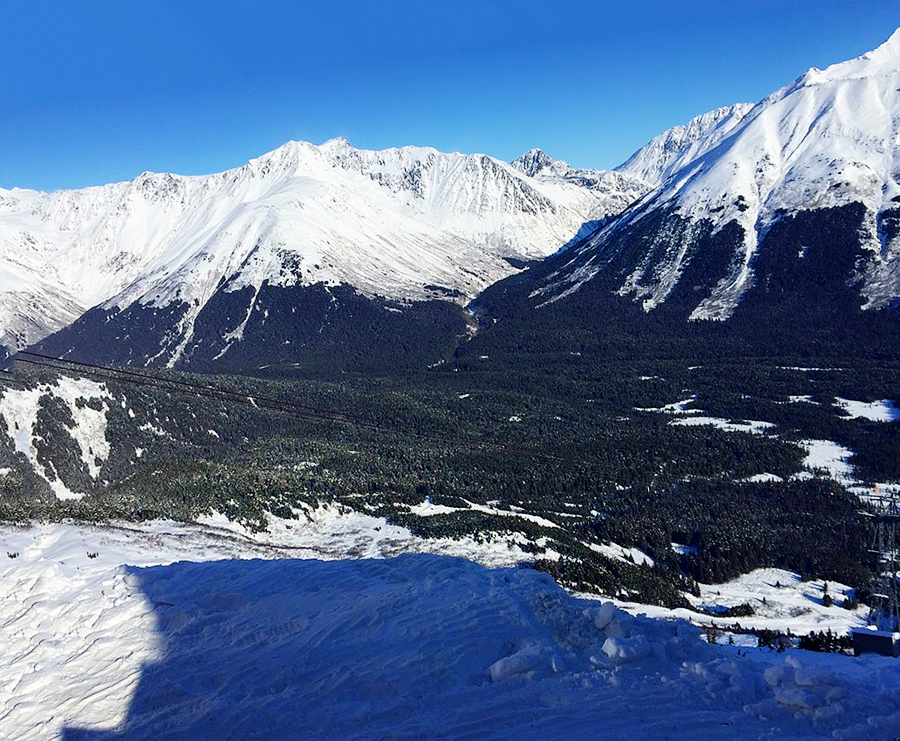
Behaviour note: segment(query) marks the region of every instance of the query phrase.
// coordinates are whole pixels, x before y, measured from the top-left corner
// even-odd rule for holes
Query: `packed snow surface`
[[[350,560],[303,558],[307,551],[216,528],[158,522],[141,525],[2,527],[0,537],[9,555],[0,577],[0,725],[5,739],[248,739],[380,739],[385,738],[598,739],[894,739],[900,730],[900,662],[880,656],[851,657],[708,645],[687,622],[630,615],[608,601],[579,599],[564,592],[546,575],[528,569],[490,568],[461,558],[424,553]],[[788,572],[755,572],[744,587],[761,595],[783,588],[801,602],[804,594]]]

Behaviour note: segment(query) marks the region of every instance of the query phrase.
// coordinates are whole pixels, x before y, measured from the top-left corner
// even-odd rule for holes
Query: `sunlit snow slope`
[[[838,231],[828,219],[854,223],[847,230],[857,242],[858,255],[845,250],[852,269],[839,278],[856,286],[865,308],[887,308],[900,292],[900,30],[879,48],[857,59],[809,72],[748,110],[743,106],[714,112],[694,121],[705,132],[686,150],[687,156],[643,159],[655,149],[645,148],[621,168],[625,172],[658,180],[659,187],[593,239],[581,258],[552,277],[539,292],[542,300],[552,300],[571,293],[623,253],[627,239],[642,241],[641,253],[615,264],[624,275],[617,288],[650,310],[667,301],[690,270],[704,272],[704,281],[685,288],[696,292],[691,315],[693,319],[727,319],[750,289],[765,284],[773,272],[804,272],[803,260],[817,259],[816,236]],[[771,259],[761,252],[770,236],[770,250],[791,248],[794,254]],[[705,241],[714,243],[724,254],[699,253],[696,247]],[[665,135],[658,140],[655,148],[663,152],[667,146]],[[774,230],[782,222],[797,225]],[[741,237],[727,230],[738,226]],[[862,211],[837,211],[852,206]]]
[[[491,569],[460,558],[422,554],[355,560],[302,560],[218,533],[165,522],[108,529],[56,525],[0,529],[4,549],[19,556],[5,560],[0,583],[0,668],[0,730],[8,741],[226,740],[255,738],[300,739],[578,739],[703,741],[822,738],[891,741],[900,729],[900,705],[896,692],[900,662],[881,656],[851,657],[706,644],[689,624],[630,616],[610,603],[578,599],[561,590],[548,576],[529,569]]]
[[[445,154],[429,148],[406,147],[375,152],[353,149],[345,140],[333,140],[319,146],[294,141],[239,168],[214,175],[194,177],[146,173],[132,181],[74,191],[47,193],[0,190],[0,343],[17,350],[70,323],[88,308],[101,303],[115,311],[136,303],[158,308],[182,301],[190,307],[182,320],[183,332],[222,282],[230,279],[229,290],[270,285],[349,284],[365,295],[412,300],[447,296],[470,297],[490,283],[515,270],[504,258],[528,259],[546,255],[573,238],[600,198],[578,185],[532,180],[505,164],[482,155]]]

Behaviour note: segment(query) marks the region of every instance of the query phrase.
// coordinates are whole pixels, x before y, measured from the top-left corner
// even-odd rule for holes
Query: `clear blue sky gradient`
[[[578,167],[614,167],[656,134],[713,108],[739,102],[755,102],[811,68],[857,56],[881,44],[900,24],[900,5],[884,0],[796,0],[605,3],[597,0],[457,0],[449,2],[306,0],[79,0],[30,0],[5,3],[0,18],[0,187],[71,188],[133,178],[144,170],[199,174],[235,167],[292,139],[320,142],[344,135],[356,147],[377,149],[408,144],[429,145],[445,151],[483,152],[508,161],[534,145]]]

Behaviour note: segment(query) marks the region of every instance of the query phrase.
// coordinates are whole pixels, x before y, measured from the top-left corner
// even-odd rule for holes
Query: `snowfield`
[[[871,421],[882,422],[890,422],[900,419],[900,411],[892,400],[882,400],[874,402],[864,402],[836,397],[837,406],[842,409],[848,418],[863,418]]]
[[[838,634],[845,634],[854,628],[865,627],[869,610],[863,605],[849,611],[842,606],[851,590],[845,585],[832,581],[814,580],[804,581],[796,573],[774,568],[756,569],[724,584],[700,584],[700,596],[686,595],[694,608],[701,612],[692,612],[681,608],[673,609],[615,600],[618,606],[633,614],[643,614],[658,618],[687,620],[702,627],[712,626],[724,631],[721,640],[747,646],[757,646],[756,636],[729,631],[738,623],[743,629],[772,630],[781,633],[788,631],[797,636],[829,629]],[[752,616],[735,618],[716,616],[714,612],[747,604],[755,611]],[[824,597],[827,590],[832,602],[827,606]]]
[[[284,532],[268,541],[209,526],[157,522],[140,525],[3,527],[0,534],[8,554],[0,581],[0,727],[4,739],[365,739],[402,738],[581,739],[894,739],[900,732],[900,661],[877,656],[843,656],[708,645],[688,622],[631,615],[610,603],[570,596],[544,574],[521,568],[492,568],[453,556],[417,553],[379,559],[374,545],[361,560],[305,558],[312,550],[292,548]],[[774,576],[793,604],[817,585],[798,586],[793,576],[783,572],[748,576],[742,588],[771,596]],[[361,536],[371,523],[343,523]],[[342,528],[337,518],[324,528],[337,534]]]
[[[835,480],[848,485],[854,482],[854,470],[849,461],[854,451],[827,440],[803,440],[800,444],[808,452],[803,464],[807,469],[827,471],[828,475]]]

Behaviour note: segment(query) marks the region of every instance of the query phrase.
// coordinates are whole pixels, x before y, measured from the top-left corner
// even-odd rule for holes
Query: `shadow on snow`
[[[162,657],[145,666],[124,725],[115,730],[64,729],[63,741],[119,741],[125,739],[289,739],[442,738],[501,730],[505,719],[540,727],[541,713],[526,697],[509,697],[510,685],[492,685],[488,668],[526,643],[552,645],[546,626],[534,619],[535,594],[569,606],[573,601],[545,575],[525,569],[490,570],[459,558],[408,554],[395,559],[321,562],[309,560],[245,560],[179,564],[131,570],[155,610]],[[554,732],[564,731],[566,723],[556,717]]]

